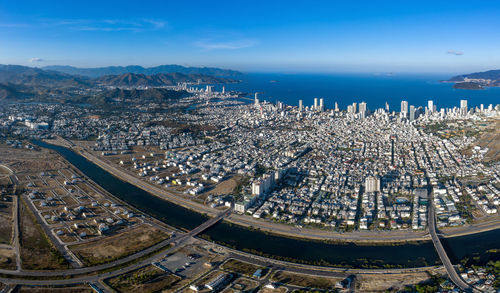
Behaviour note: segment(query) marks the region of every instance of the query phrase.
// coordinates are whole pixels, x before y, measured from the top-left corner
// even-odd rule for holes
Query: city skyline
[[[136,64],[146,66],[175,63],[190,66],[217,66],[251,72],[418,72],[464,73],[500,68],[500,58],[494,55],[500,48],[497,28],[500,23],[497,17],[500,7],[496,2],[482,2],[471,7],[464,1],[455,1],[453,6],[439,1],[413,4],[388,1],[382,4],[363,1],[355,4],[333,2],[317,2],[314,6],[303,3],[267,2],[238,3],[220,2],[214,5],[200,2],[195,5],[145,2],[139,6],[129,3],[111,1],[104,3],[90,2],[85,6],[75,3],[60,4],[32,1],[0,4],[0,40],[3,45],[0,49],[0,63],[40,66],[58,64],[88,67]]]

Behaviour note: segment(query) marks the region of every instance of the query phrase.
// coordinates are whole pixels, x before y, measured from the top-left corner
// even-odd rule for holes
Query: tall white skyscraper
[[[212,91],[212,86],[207,85],[206,87],[206,91],[207,93],[211,93]]]
[[[367,106],[366,102],[362,102],[360,103],[359,104],[359,112],[362,117],[365,117],[366,115],[367,110]]]
[[[402,101],[401,104],[401,113],[403,117],[408,117],[408,110],[409,110],[408,106],[408,102],[406,101]]]
[[[223,86],[222,89],[222,94],[225,94],[225,86]]]
[[[389,112],[390,110],[388,102],[385,103],[385,108],[386,112]]]
[[[339,103],[335,102],[335,111],[338,112],[339,110],[338,104]]]
[[[415,106],[411,105],[410,104],[409,111],[409,120],[411,121],[415,120]]]
[[[324,110],[324,99],[322,98],[320,98],[319,103],[320,101],[319,106],[319,110],[322,111]]]
[[[460,106],[461,112],[462,114],[466,114],[468,110],[468,101],[466,100],[460,100]]]
[[[258,96],[258,92],[256,92],[254,96],[255,101],[255,105],[258,106],[260,104]]]
[[[301,100],[303,99],[299,100],[299,111],[302,112],[303,110],[303,100]]]
[[[433,113],[434,111],[434,107],[433,100],[429,100],[428,103],[428,108],[430,113]]]
[[[353,103],[352,105],[353,109],[353,114],[357,113],[357,103]]]
[[[314,98],[314,110],[317,111],[318,109],[318,98]]]

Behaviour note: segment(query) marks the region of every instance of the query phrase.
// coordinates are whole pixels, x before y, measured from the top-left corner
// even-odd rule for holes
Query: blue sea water
[[[253,97],[253,92],[259,92],[262,99],[272,102],[280,101],[290,105],[298,105],[299,98],[304,101],[304,106],[312,105],[315,97],[324,99],[326,108],[334,108],[334,103],[338,102],[340,108],[345,109],[350,103],[366,101],[369,109],[373,110],[385,106],[385,102],[389,103],[391,110],[399,111],[401,100],[407,100],[410,105],[421,106],[427,106],[427,100],[433,100],[437,108],[460,106],[460,99],[467,99],[469,107],[474,106],[494,104],[493,106],[500,103],[500,88],[489,88],[482,90],[470,90],[454,89],[451,83],[442,83],[441,80],[449,79],[451,75],[420,75],[400,74],[386,75],[364,74],[296,74],[249,73],[240,77],[241,83],[225,85],[227,90],[235,90],[249,93]],[[217,85],[215,89],[220,91],[223,86]]]

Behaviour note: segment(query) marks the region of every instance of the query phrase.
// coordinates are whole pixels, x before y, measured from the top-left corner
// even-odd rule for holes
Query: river
[[[409,244],[359,245],[352,243],[341,244],[290,238],[248,229],[237,225],[222,222],[215,225],[206,231],[200,236],[236,249],[267,256],[278,259],[294,261],[305,263],[358,268],[407,267],[417,267],[438,264],[439,260],[431,242],[427,241]],[[205,221],[208,217],[159,198],[133,185],[119,179],[92,163],[82,156],[64,147],[49,144],[39,141],[33,141],[39,146],[56,151],[88,177],[115,196],[145,213],[150,215],[172,226],[183,229],[191,230]],[[483,256],[485,251],[500,248],[500,229],[491,231],[443,240],[446,249],[452,262],[456,263],[464,257]]]

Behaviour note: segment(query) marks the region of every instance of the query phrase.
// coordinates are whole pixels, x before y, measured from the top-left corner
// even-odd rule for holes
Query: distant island
[[[455,76],[446,81],[447,82],[454,83],[453,88],[459,89],[476,90],[484,89],[486,87],[496,87],[500,86],[500,70],[489,70],[491,71],[479,72]]]

